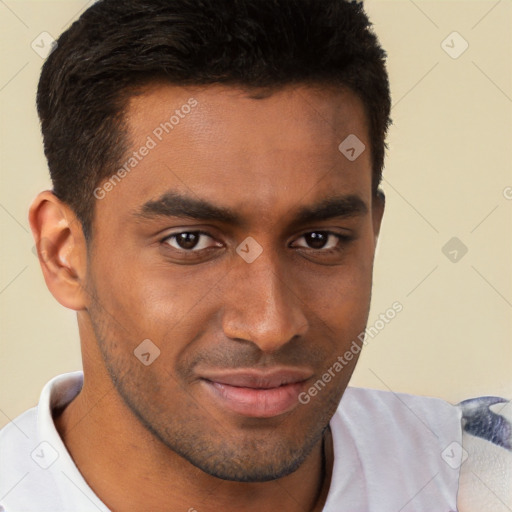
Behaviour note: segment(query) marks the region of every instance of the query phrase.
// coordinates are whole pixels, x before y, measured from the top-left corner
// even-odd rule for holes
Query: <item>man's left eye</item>
[[[163,242],[178,250],[197,251],[211,247],[219,246],[219,244],[209,235],[200,231],[189,231],[185,232],[181,232],[173,234],[165,238]]]
[[[303,245],[299,246],[318,250],[322,249],[324,250],[335,249],[342,240],[346,238],[342,235],[334,233],[327,231],[315,231],[304,234],[297,240],[304,239],[307,245]]]

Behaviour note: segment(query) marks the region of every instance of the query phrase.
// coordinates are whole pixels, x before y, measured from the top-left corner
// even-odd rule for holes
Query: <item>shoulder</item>
[[[26,411],[3,427],[0,432],[0,511],[4,505],[8,511],[7,503],[10,497],[16,494],[18,489],[22,489],[27,480],[26,477],[32,470],[33,461],[30,456],[35,446],[34,441],[37,437],[37,408],[36,407]]]
[[[512,507],[512,405],[510,400],[497,397],[484,396],[465,400],[458,405],[462,414],[462,442],[464,461],[460,470],[460,477],[458,503],[460,512],[469,512],[485,510],[502,511],[510,511]]]
[[[329,511],[334,510],[341,500],[352,499],[355,504],[350,510],[369,510],[392,511],[400,510],[407,502],[409,510],[455,510],[460,464],[454,464],[460,456],[460,452],[454,451],[449,461],[443,460],[443,454],[448,447],[461,440],[461,409],[441,399],[379,390],[349,387],[344,393],[339,407],[330,423],[334,449],[333,488]]]
[[[403,475],[403,468],[408,468],[408,479],[412,479],[417,474],[438,474],[435,481],[442,482],[447,494],[456,497],[458,512],[480,512],[487,510],[508,512],[512,511],[512,406],[509,400],[496,397],[480,397],[453,404],[441,399],[393,392],[348,387],[342,399],[339,408],[333,419],[333,425],[339,432],[346,431],[358,451],[359,457],[368,451],[372,456],[364,467],[367,472],[369,467],[376,475],[365,475],[377,481],[384,480],[389,484],[389,469]],[[414,469],[411,464],[411,459],[421,461],[421,468]],[[384,460],[382,467],[377,464],[379,453]],[[397,482],[397,494],[400,489]]]

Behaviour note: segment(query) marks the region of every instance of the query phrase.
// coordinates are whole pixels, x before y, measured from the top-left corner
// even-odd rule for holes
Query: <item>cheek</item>
[[[216,316],[225,303],[225,297],[221,292],[228,283],[234,285],[228,267],[219,264],[189,265],[172,264],[156,250],[138,250],[119,250],[96,255],[90,268],[91,285],[97,298],[93,322],[96,328],[97,336],[113,364],[122,369],[127,361],[137,368],[131,379],[137,379],[139,375],[152,375],[155,381],[168,378],[168,372],[175,370],[187,353],[198,351],[197,344],[212,338],[204,333],[219,330],[219,320]],[[132,354],[147,338],[159,349],[158,359],[148,367],[142,367]]]
[[[94,294],[100,307],[95,307],[101,314],[102,322],[109,331],[109,338],[130,341],[127,345],[132,349],[132,345],[140,343],[143,339],[151,339],[162,351],[162,359],[172,358],[178,352],[183,349],[181,340],[188,342],[198,335],[212,313],[211,304],[219,282],[226,273],[220,274],[213,269],[199,274],[198,267],[188,266],[178,266],[163,262],[154,262],[150,265],[134,258],[115,258],[111,255],[105,264],[97,264],[93,273]]]
[[[366,261],[362,258],[354,258],[355,261],[303,276],[302,295],[309,310],[315,313],[330,327],[336,332],[346,332],[361,329],[367,321],[372,285],[372,266],[371,261]]]

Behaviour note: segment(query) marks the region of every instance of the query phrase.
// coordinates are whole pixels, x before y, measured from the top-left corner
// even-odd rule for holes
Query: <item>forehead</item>
[[[363,105],[355,94],[348,90],[302,86],[284,88],[257,99],[247,90],[219,85],[190,88],[159,84],[148,88],[131,99],[126,110],[126,118],[131,149],[119,167],[125,170],[98,205],[98,209],[115,216],[128,216],[149,200],[155,200],[168,190],[189,195],[251,215],[259,212],[260,219],[281,216],[292,207],[317,202],[334,194],[358,195],[367,201],[371,192],[371,159],[367,123]],[[351,161],[338,149],[341,142],[354,135],[366,148],[356,160]]]
[[[193,137],[198,137],[198,143],[213,146],[228,145],[234,150],[240,149],[240,142],[244,142],[244,151],[249,151],[298,149],[298,145],[305,151],[330,149],[347,129],[366,139],[367,127],[363,104],[351,90],[341,88],[300,85],[284,87],[271,93],[264,93],[219,85],[190,88],[159,84],[154,84],[130,99],[126,112],[130,135],[137,139],[151,132],[158,138],[161,127],[164,131],[163,146],[178,146],[185,142],[189,148]],[[169,121],[173,128],[169,133],[162,127]],[[188,105],[198,102],[193,108]],[[173,137],[164,137],[172,132]]]

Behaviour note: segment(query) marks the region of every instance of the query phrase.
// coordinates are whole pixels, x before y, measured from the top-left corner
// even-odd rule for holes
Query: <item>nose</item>
[[[304,312],[305,305],[295,291],[290,273],[283,270],[272,254],[265,250],[254,262],[248,263],[240,259],[234,264],[238,266],[229,273],[228,286],[224,288],[224,303],[223,324],[224,334],[231,339],[250,341],[259,347],[261,351],[270,353],[278,350],[283,346],[298,336],[304,335],[308,328],[308,322]]]

